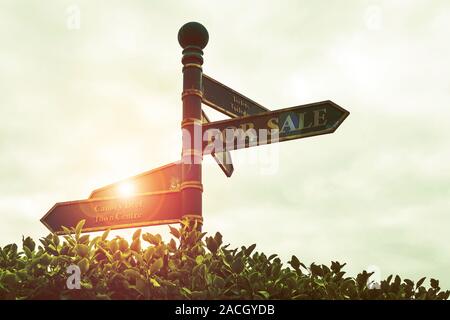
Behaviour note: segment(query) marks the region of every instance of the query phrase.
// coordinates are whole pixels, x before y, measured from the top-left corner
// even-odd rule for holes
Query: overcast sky
[[[348,262],[347,270],[352,274],[369,266],[378,266],[383,278],[393,273],[412,278],[431,276],[441,279],[442,287],[450,288],[450,94],[450,2],[445,0],[332,1],[48,1],[2,0],[0,4],[0,150],[0,245],[20,241],[22,234],[40,238],[48,232],[39,220],[55,202],[83,199],[95,188],[176,160],[180,157],[181,86],[181,50],[177,41],[177,30],[188,21],[199,21],[207,27],[211,38],[204,52],[204,72],[271,109],[276,109],[330,99],[352,113],[334,134],[232,152],[236,173],[227,179],[211,158],[204,158],[204,214],[206,231],[223,233],[225,241],[235,246],[257,244],[259,249],[269,253],[279,253],[285,261],[294,253],[305,263]],[[204,109],[214,119],[223,119],[204,105]],[[167,234],[165,226],[145,229]]]

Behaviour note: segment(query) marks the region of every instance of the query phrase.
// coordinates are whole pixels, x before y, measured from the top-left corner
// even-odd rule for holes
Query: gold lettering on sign
[[[142,200],[127,200],[116,203],[107,205],[99,205],[94,208],[95,212],[99,214],[95,216],[95,222],[109,222],[125,220],[132,220],[140,218],[143,216],[142,209],[144,208],[144,204]]]
[[[238,96],[233,95],[232,97],[231,108],[233,111],[239,114],[246,115],[248,115],[248,110],[250,107],[247,102]]]
[[[274,117],[274,118],[269,119],[267,123],[268,128],[274,130],[279,130],[279,121],[278,117]]]
[[[103,206],[100,205],[95,207],[95,211],[101,213],[113,211],[119,211],[129,209],[142,209],[143,207],[143,201],[141,200],[130,200],[126,201],[122,201],[118,203],[109,205]]]
[[[127,212],[129,213],[125,213],[119,214],[121,213],[116,214],[116,220],[132,220],[136,219],[141,218],[143,214],[140,212]]]
[[[95,217],[95,221],[96,223],[103,222],[114,222],[126,220],[133,220],[141,218],[144,214],[141,212],[130,212],[126,213],[119,213],[103,216],[97,216]]]

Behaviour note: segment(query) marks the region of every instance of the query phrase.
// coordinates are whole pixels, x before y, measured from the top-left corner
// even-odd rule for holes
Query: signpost
[[[98,189],[94,190],[87,200],[56,203],[40,221],[52,232],[59,234],[66,232],[63,227],[74,228],[80,220],[86,220],[82,232],[176,223],[185,218],[199,221],[201,229],[202,215],[202,155],[211,154],[229,178],[234,170],[230,154],[231,150],[332,133],[339,127],[350,113],[330,100],[289,108],[271,111],[234,90],[203,74],[203,51],[209,39],[207,30],[199,23],[191,22],[184,25],[179,31],[178,40],[183,50],[183,90],[182,95],[183,109],[181,126],[182,130],[182,145],[181,160]],[[211,122],[201,108],[202,102],[233,119]],[[124,195],[123,188],[127,189]]]
[[[109,229],[115,229],[175,223],[179,222],[182,217],[181,212],[181,193],[178,191],[167,191],[165,192],[143,194],[131,197],[90,199],[77,201],[63,202],[55,204],[41,220],[44,225],[52,232],[58,234],[64,234],[63,226],[68,227],[75,227],[80,220],[86,220],[85,224],[83,228],[83,232],[99,231]]]

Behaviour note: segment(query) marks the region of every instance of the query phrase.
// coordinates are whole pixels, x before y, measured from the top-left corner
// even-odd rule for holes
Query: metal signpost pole
[[[203,190],[202,183],[202,112],[201,108],[202,98],[202,78],[203,50],[208,42],[209,37],[206,28],[201,24],[194,22],[190,22],[181,27],[178,34],[178,40],[183,50],[182,65],[183,63],[183,90],[182,94],[183,110],[183,117],[181,126],[182,130],[182,155],[181,184],[182,214],[183,218],[187,218],[199,222],[197,228],[200,229],[202,220],[202,194]]]

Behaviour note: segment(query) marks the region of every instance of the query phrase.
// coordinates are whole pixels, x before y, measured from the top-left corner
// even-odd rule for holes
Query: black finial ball
[[[201,24],[197,22],[189,22],[181,27],[178,33],[178,39],[179,43],[183,49],[189,46],[196,46],[201,48],[201,49],[205,48],[209,40],[209,36],[208,32],[205,27]]]

